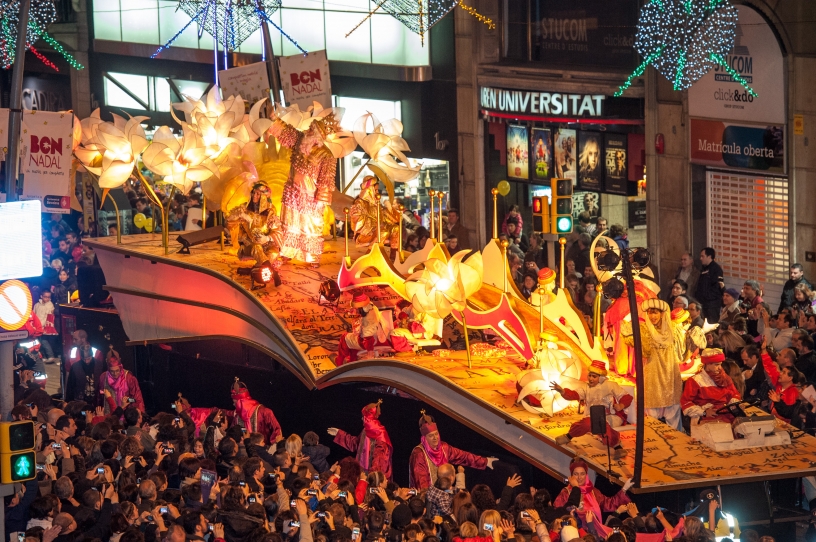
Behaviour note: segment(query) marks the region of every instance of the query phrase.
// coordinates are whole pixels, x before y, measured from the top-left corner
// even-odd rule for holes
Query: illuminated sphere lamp
[[[651,255],[647,248],[639,247],[630,252],[630,260],[633,270],[641,270],[649,266]]]

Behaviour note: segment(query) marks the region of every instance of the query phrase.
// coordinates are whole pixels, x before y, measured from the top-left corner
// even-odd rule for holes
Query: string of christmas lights
[[[152,59],[157,57],[162,51],[171,47],[174,42],[178,39],[182,33],[194,23],[202,12],[206,10],[207,6],[204,6],[196,15],[173,36],[163,45],[158,48],[150,57]]]
[[[297,41],[290,36],[279,26],[273,21],[269,17],[267,13],[256,9],[258,16],[273,26],[287,39],[298,49],[304,54],[309,53],[299,45]]]
[[[58,72],[59,72],[59,68],[51,61],[43,55],[32,46],[29,44],[27,44],[29,51],[35,55],[42,63]]]
[[[75,69],[80,70],[84,69],[84,66],[75,59],[69,52],[64,49],[60,43],[51,36],[34,21],[32,20],[29,25],[35,32],[40,37],[46,41],[49,45],[62,55],[65,60]]]
[[[674,81],[674,91],[680,90],[682,82],[683,75],[683,71],[685,67],[686,61],[686,55],[685,51],[681,51],[680,56],[678,63]]]
[[[466,5],[462,0],[459,0],[458,5],[464,10],[481,22],[488,26],[488,28],[492,30],[496,28],[496,26],[493,20],[479,13],[474,7]]]
[[[722,56],[712,53],[711,56],[712,60],[720,65],[730,74],[733,79],[741,84],[745,88],[748,93],[754,97],[758,96],[756,92],[739,73],[730,66]]]
[[[645,71],[648,66],[662,53],[663,47],[662,47],[657,51],[656,51],[642,62],[620,87],[614,94],[614,97],[620,97],[626,89],[630,87],[635,78],[640,77]]]
[[[3,34],[2,53],[4,64],[3,68],[7,68],[14,62],[15,54],[20,8],[19,0],[11,0],[4,4],[0,13],[0,19],[3,23]],[[56,20],[57,16],[53,0],[32,0],[29,9],[29,20],[36,23],[40,28],[44,28]],[[26,47],[36,42],[39,36],[37,32],[29,25],[24,36]]]

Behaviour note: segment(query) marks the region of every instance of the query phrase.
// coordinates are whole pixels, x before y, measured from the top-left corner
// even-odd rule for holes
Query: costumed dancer
[[[722,350],[714,348],[708,348],[703,351],[701,357],[704,368],[698,374],[686,381],[682,396],[681,403],[683,414],[690,417],[692,424],[700,424],[719,421],[730,423],[734,418],[728,413],[718,415],[715,411],[730,403],[741,401],[741,397],[729,375],[722,368],[722,363],[726,358]]]
[[[587,382],[580,382],[581,386],[577,386],[575,390],[564,388],[555,382],[551,383],[552,389],[558,392],[566,399],[572,401],[582,401],[585,405],[585,418],[572,424],[567,434],[556,437],[556,443],[562,445],[566,444],[573,438],[587,434],[591,432],[591,420],[589,416],[590,407],[600,405],[604,406],[606,413],[606,443],[614,449],[613,458],[618,459],[627,456],[627,451],[620,444],[620,434],[614,429],[628,423],[625,409],[631,405],[633,397],[618,384],[606,378],[607,374],[606,364],[601,360],[594,360],[588,369]]]
[[[360,193],[355,199],[350,207],[350,223],[354,233],[354,238],[358,247],[369,247],[375,242],[383,243],[387,242],[392,247],[397,247],[398,241],[401,213],[396,207],[392,207],[389,199],[386,206],[382,205],[378,178],[373,176],[366,176],[361,183]],[[380,239],[377,239],[378,227],[377,229],[378,207],[379,205]]]
[[[678,357],[681,361],[680,369],[681,373],[692,370],[699,359],[698,352],[707,347],[707,342],[704,330],[699,327],[691,327],[690,313],[686,309],[678,308],[671,311],[671,322],[674,338],[674,342]]]
[[[543,267],[538,273],[538,286],[545,288],[544,305],[554,302],[556,300],[556,296],[553,292],[555,286],[556,274],[553,270],[547,267]],[[541,305],[540,296],[538,292],[539,288],[534,288],[530,297],[530,304],[537,307]]]
[[[285,147],[292,149],[290,176],[284,187],[281,219],[283,230],[283,239],[280,253],[282,257],[318,265],[323,249],[324,210],[331,202],[334,189],[337,159],[325,144],[329,136],[340,131],[340,120],[343,110],[319,109],[318,103],[313,111],[301,112],[297,106],[283,109],[269,131]]]
[[[356,459],[366,472],[379,471],[383,473],[388,480],[392,480],[392,460],[393,446],[385,428],[378,419],[381,413],[380,406],[382,399],[377,402],[367,405],[362,410],[363,430],[358,437],[353,436],[340,429],[332,427],[328,428],[327,432],[334,437],[334,442],[352,452],[356,452]]]
[[[245,384],[236,377],[230,394],[235,407],[234,412],[225,411],[225,415],[233,414],[236,424],[245,428],[248,433],[258,432],[263,435],[267,444],[275,443],[283,440],[281,428],[272,410],[252,398]]]
[[[235,249],[239,258],[252,258],[259,265],[269,261],[272,267],[274,280],[276,285],[281,284],[278,272],[282,263],[278,257],[283,238],[281,228],[280,219],[270,197],[271,190],[264,182],[259,182],[253,185],[249,201],[230,210],[226,218],[226,223],[229,230],[233,245],[240,242],[240,247]],[[249,162],[245,162],[245,166],[254,170],[254,166]]]
[[[586,462],[579,457],[572,460],[569,466],[570,474],[568,485],[562,489],[553,503],[555,507],[575,507],[579,517],[584,520],[587,511],[592,511],[595,518],[599,521],[603,518],[602,512],[614,512],[622,505],[632,502],[626,493],[633,483],[629,479],[620,491],[611,497],[607,497],[595,488],[588,475],[589,468]]]
[[[127,370],[123,368],[118,352],[111,348],[107,355],[107,370],[100,376],[98,388],[104,397],[103,403],[105,414],[110,414],[118,408],[125,409],[133,404],[140,412],[145,412],[145,406],[137,378]]]
[[[437,426],[431,416],[426,415],[422,409],[419,427],[421,434],[421,443],[414,448],[410,456],[409,487],[421,490],[432,486],[437,482],[437,468],[444,464],[460,465],[483,470],[487,468],[493,469],[493,465],[498,459],[494,457],[482,457],[456,448],[441,440]]]
[[[623,294],[610,305],[604,316],[604,320],[606,328],[606,337],[611,340],[612,352],[610,358],[610,368],[622,376],[635,376],[634,354],[631,345],[620,339],[622,327],[630,315],[628,296],[628,292],[625,288]],[[636,278],[634,282],[636,299],[640,307],[644,300],[656,298],[656,294],[642,281]],[[638,317],[641,322],[646,318],[639,311]]]
[[[646,313],[646,320],[640,323],[645,389],[644,399],[645,414],[658,419],[663,418],[668,425],[682,431],[682,419],[680,405],[682,390],[682,381],[679,369],[680,360],[674,345],[674,336],[671,329],[669,304],[657,298],[644,300],[639,308]],[[621,333],[626,344],[632,346],[634,345],[632,322],[624,321],[621,326]]]
[[[335,359],[335,365],[340,366],[346,363],[356,361],[358,352],[363,351],[372,351],[378,346],[389,347],[396,351],[411,351],[412,348],[406,337],[392,334],[392,327],[384,318],[378,308],[374,305],[366,294],[358,294],[352,298],[352,307],[356,309],[360,318],[354,324],[351,332],[346,332],[341,335],[339,342],[337,355]]]

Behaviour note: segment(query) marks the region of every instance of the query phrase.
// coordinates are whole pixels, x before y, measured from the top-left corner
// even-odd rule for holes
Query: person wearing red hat
[[[581,457],[572,460],[569,466],[570,474],[567,486],[563,488],[552,504],[557,508],[571,506],[575,507],[579,517],[583,521],[587,511],[592,511],[595,518],[603,518],[602,512],[614,512],[622,505],[630,503],[630,499],[626,493],[632,485],[631,479],[626,481],[622,489],[612,497],[608,497],[595,488],[588,475],[589,468],[587,464]]]
[[[715,412],[727,404],[740,401],[741,397],[728,374],[722,368],[722,362],[726,359],[722,349],[708,348],[703,351],[701,357],[703,368],[698,374],[686,381],[681,400],[681,406],[683,414],[692,418],[692,424],[696,424],[718,421],[730,422],[734,419],[729,413],[719,415]]]
[[[493,463],[499,459],[492,457],[482,457],[456,448],[441,440],[437,426],[431,416],[425,414],[423,409],[419,423],[421,435],[421,443],[415,447],[410,456],[409,487],[422,490],[436,484],[438,467],[444,464],[460,465],[478,469],[493,468]]]
[[[372,351],[377,347],[389,347],[396,351],[408,351],[412,349],[406,338],[391,333],[391,327],[383,317],[378,308],[374,305],[366,294],[361,293],[354,296],[352,300],[352,307],[356,309],[360,318],[353,326],[352,331],[343,333],[340,338],[334,364],[338,367],[346,363],[357,361],[357,352],[362,351]]]
[[[119,354],[111,348],[108,353],[106,359],[108,370],[102,373],[99,379],[98,389],[104,397],[103,403],[105,414],[109,414],[119,408],[125,409],[132,405],[142,412],[145,412],[145,406],[137,378],[127,370],[123,368]]]
[[[328,428],[327,432],[334,437],[334,442],[352,452],[356,452],[356,459],[366,472],[381,471],[388,480],[392,480],[392,460],[393,446],[385,428],[378,419],[381,413],[380,406],[382,399],[377,402],[367,405],[362,410],[363,430],[358,437],[353,436],[340,429],[332,427]]]
[[[267,443],[274,443],[283,439],[281,427],[272,410],[252,398],[245,384],[236,377],[231,391],[231,395],[235,408],[233,412],[223,411],[228,418],[233,417],[236,424],[245,428],[248,433],[261,433]]]
[[[567,433],[556,438],[556,443],[563,445],[569,442],[573,438],[587,434],[591,432],[591,421],[589,417],[590,407],[600,405],[604,406],[606,411],[606,443],[614,449],[614,458],[619,459],[627,455],[627,451],[621,447],[619,433],[614,429],[628,423],[627,416],[624,410],[632,404],[633,397],[615,382],[608,380],[606,365],[602,360],[594,360],[588,369],[587,382],[577,386],[575,390],[564,388],[555,382],[551,383],[552,389],[559,393],[566,399],[572,401],[582,401],[585,405],[585,417],[572,425]]]

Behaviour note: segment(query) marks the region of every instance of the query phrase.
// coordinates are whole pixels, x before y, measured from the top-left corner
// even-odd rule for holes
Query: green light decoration
[[[727,0],[652,0],[641,9],[637,30],[635,47],[644,60],[614,95],[621,96],[626,89],[630,87],[635,78],[643,74],[647,66],[651,65],[672,83],[675,90],[687,89],[715,66],[720,65],[752,95],[757,96],[741,76],[727,64],[725,58],[733,48],[738,14],[736,8]]]
[[[29,24],[38,36],[45,40],[52,47],[63,56],[66,61],[75,69],[80,70],[84,69],[84,66],[80,63],[68,52],[62,47],[62,45],[51,36],[34,21],[31,21]]]
[[[20,479],[28,478],[32,476],[32,465],[29,459],[29,455],[21,455],[16,460],[13,468],[15,473],[15,478]]]

